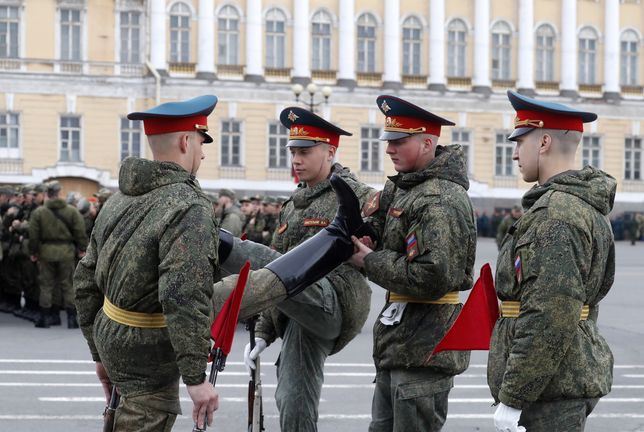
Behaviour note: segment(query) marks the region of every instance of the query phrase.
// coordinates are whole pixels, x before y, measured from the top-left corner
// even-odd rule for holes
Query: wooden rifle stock
[[[116,386],[113,386],[109,404],[106,407],[103,414],[104,419],[103,432],[112,432],[114,427],[115,413],[116,409],[119,405],[120,397],[116,389]]]

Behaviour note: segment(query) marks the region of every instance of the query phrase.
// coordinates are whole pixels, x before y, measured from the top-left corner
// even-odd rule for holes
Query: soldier
[[[508,232],[513,224],[522,216],[522,210],[520,206],[516,205],[512,207],[509,215],[505,217],[499,225],[497,229],[496,237],[496,241],[498,249],[500,250],[503,240],[505,236]]]
[[[240,207],[240,211],[242,215],[242,233],[245,233],[249,222],[254,212],[253,209],[253,205],[251,199],[247,196],[243,196],[239,201]]]
[[[93,197],[95,197],[97,201],[96,206],[96,208],[97,216],[103,206],[112,195],[113,193],[110,189],[106,188],[100,188],[99,191],[93,194]]]
[[[453,377],[468,368],[470,351],[444,351],[432,356],[433,348],[442,340],[460,311],[459,292],[472,288],[476,243],[476,229],[473,207],[467,193],[469,185],[464,156],[460,146],[438,146],[441,127],[453,123],[399,98],[385,95],[377,97],[377,105],[385,116],[385,127],[380,139],[388,141],[386,152],[390,157],[398,174],[387,181],[383,190],[373,196],[362,212],[371,219],[379,235],[378,248],[374,250],[356,239],[357,252],[351,261],[364,269],[369,279],[387,290],[386,303],[374,327],[374,342],[373,355],[377,372],[370,431],[440,431],[447,416],[448,393],[453,386]]]
[[[592,166],[576,169],[575,155],[583,132],[583,123],[595,121],[595,113],[577,111],[561,104],[542,102],[508,91],[508,97],[516,112],[515,129],[508,139],[517,142],[513,156],[525,182],[539,182],[523,196],[522,203],[525,212],[505,238],[497,261],[496,288],[501,304],[502,317],[497,321],[492,338],[488,362],[488,384],[498,407],[493,418],[497,431],[564,432],[583,431],[586,419],[600,398],[611,390],[613,355],[597,327],[598,303],[608,292],[614,280],[615,258],[614,241],[608,218],[615,197],[616,183],[614,178]]]
[[[243,224],[241,212],[235,203],[235,195],[232,190],[223,188],[219,191],[217,203],[219,218],[219,224],[222,229],[225,229],[230,232],[236,237],[241,236]]]
[[[40,328],[48,328],[54,319],[51,312],[52,304],[52,298],[57,290],[61,291],[67,314],[68,329],[78,328],[72,281],[76,257],[84,254],[88,242],[82,217],[76,208],[67,204],[60,197],[61,187],[59,181],[52,181],[46,184],[48,199],[45,204],[34,211],[29,224],[29,248],[32,262],[38,262],[40,295],[39,302],[40,310],[40,316],[35,325]]]
[[[277,305],[274,309],[263,313],[257,324],[255,348],[251,351],[248,343],[243,356],[248,367],[254,369],[257,356],[279,336],[283,339],[277,369],[278,382],[275,397],[280,416],[280,426],[282,431],[317,431],[319,399],[323,381],[323,370],[326,358],[342,349],[360,330],[366,319],[369,308],[370,289],[365,279],[356,268],[349,264],[344,264],[302,293]],[[310,112],[295,106],[282,110],[280,121],[290,132],[287,146],[291,153],[293,166],[301,181],[297,189],[283,207],[273,239],[272,246],[277,252],[285,253],[328,226],[337,208],[337,202],[329,181],[331,174],[338,175],[348,183],[362,203],[373,190],[358,181],[350,171],[333,161],[341,136],[350,134]]]

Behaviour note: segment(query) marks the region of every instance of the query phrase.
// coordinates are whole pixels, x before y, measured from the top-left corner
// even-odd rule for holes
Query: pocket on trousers
[[[437,393],[448,391],[452,388],[452,381],[448,379],[442,379],[436,382],[426,381],[421,381],[411,382],[399,385],[397,391],[397,400],[407,400],[431,396]]]

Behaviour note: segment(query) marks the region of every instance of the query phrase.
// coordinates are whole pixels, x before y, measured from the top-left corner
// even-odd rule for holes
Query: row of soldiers
[[[96,217],[102,206],[112,193],[104,188],[89,198],[82,197],[79,193],[71,192],[64,201],[60,196],[62,187],[57,180],[44,183],[0,187],[0,217],[2,221],[0,232],[0,311],[35,322],[37,327],[45,328],[54,325],[61,325],[60,310],[66,308],[68,328],[77,328],[71,278],[76,261],[84,251]]]

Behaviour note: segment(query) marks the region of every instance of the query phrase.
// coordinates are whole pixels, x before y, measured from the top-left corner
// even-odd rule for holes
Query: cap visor
[[[289,147],[312,147],[321,144],[321,142],[319,141],[303,140],[289,140],[287,144],[286,145],[287,149]]]
[[[411,135],[411,134],[403,132],[382,131],[384,132],[380,135],[379,140],[386,141],[391,141],[400,139]]]
[[[204,138],[204,144],[211,143],[213,142],[213,138],[207,133],[203,131],[199,130],[199,132]]]
[[[510,141],[515,141],[517,138],[535,130],[534,128],[517,128],[506,138]]]

